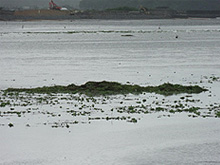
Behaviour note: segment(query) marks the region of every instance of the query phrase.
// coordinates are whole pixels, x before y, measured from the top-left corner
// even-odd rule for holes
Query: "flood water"
[[[220,42],[220,19],[210,19],[186,20],[182,20],[134,20],[130,21],[94,20],[60,21],[20,22],[0,22],[0,72],[1,76],[0,80],[1,88],[14,87],[25,87],[58,84],[66,85],[70,83],[81,84],[91,80],[105,80],[118,81],[124,83],[128,81],[133,83],[142,84],[158,84],[169,81],[179,83],[181,78],[185,78],[193,74],[188,81],[192,81],[196,77],[197,81],[201,75],[219,74],[220,62],[219,50]]]
[[[43,86],[76,84],[80,85],[90,81],[112,81],[142,85],[159,85],[167,82],[185,85],[198,85],[210,91],[188,97],[198,101],[190,104],[201,107],[201,112],[209,111],[210,107],[216,106],[212,113],[220,112],[220,19],[173,19],[169,20],[85,20],[60,21],[0,22],[0,90],[12,87],[21,87],[25,88]],[[5,115],[4,112],[13,111],[13,106],[0,107],[0,165],[15,165],[19,164],[42,165],[74,164],[81,165],[95,164],[99,165],[106,164],[110,165],[117,164],[125,165],[164,164],[190,164],[194,165],[219,164],[220,130],[220,119],[213,116],[205,118],[201,116],[194,118],[185,113],[154,112],[147,114],[133,114],[139,121],[135,124],[124,121],[89,121],[88,117],[103,117],[115,115],[110,109],[120,107],[123,101],[123,106],[136,105],[143,99],[147,100],[145,104],[157,106],[155,100],[164,104],[171,105],[186,94],[167,97],[155,94],[115,96],[104,102],[102,97],[96,99],[105,103],[94,105],[102,108],[103,112],[97,111],[92,111],[90,116],[82,116],[75,118],[67,113],[69,107],[75,109],[67,102],[54,105],[36,104],[27,107],[17,106],[15,110],[26,111],[19,117],[15,115]],[[52,128],[53,123],[70,123],[77,120],[80,124],[73,124],[68,128]],[[85,108],[91,110],[91,104],[84,99]],[[14,123],[14,128],[8,128],[8,123]],[[5,100],[5,96],[0,93],[0,99]],[[133,115],[124,113],[120,115]],[[49,116],[52,112],[55,116]],[[25,113],[31,110],[31,113]]]

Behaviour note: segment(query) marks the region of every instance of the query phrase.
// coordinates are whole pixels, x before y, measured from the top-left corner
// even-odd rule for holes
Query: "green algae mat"
[[[72,84],[66,86],[62,86],[58,85],[48,87],[48,86],[43,87],[31,88],[9,88],[4,91],[7,92],[17,92],[38,93],[77,93],[84,94],[90,96],[110,95],[125,94],[131,93],[132,94],[138,94],[146,92],[147,93],[153,93],[160,94],[166,96],[177,94],[186,93],[190,94],[194,93],[197,94],[208,90],[197,85],[193,86],[185,86],[177,84],[165,83],[161,85],[157,86],[150,86],[142,87],[144,86],[125,84],[121,84],[117,82],[107,82],[109,81],[95,82],[91,81],[82,85],[76,86],[78,85]]]

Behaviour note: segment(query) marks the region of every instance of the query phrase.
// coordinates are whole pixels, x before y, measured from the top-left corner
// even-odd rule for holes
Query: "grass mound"
[[[98,82],[93,82],[91,81],[79,86],[78,86],[74,84],[71,84],[67,86],[57,86],[59,85],[49,87],[45,86],[46,87],[28,88],[9,88],[4,91],[7,92],[17,92],[38,93],[82,93],[91,96],[107,95],[126,94],[130,93],[135,94],[139,94],[145,92],[151,93],[155,93],[167,96],[170,95],[184,93],[200,93],[208,90],[197,86],[185,86],[177,84],[164,83],[164,84],[157,86],[148,86],[144,87],[137,85],[133,85],[121,84],[117,82],[110,82],[106,81]]]

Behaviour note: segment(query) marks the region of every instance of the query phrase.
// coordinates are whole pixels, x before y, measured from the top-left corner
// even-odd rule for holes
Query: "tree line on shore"
[[[142,6],[148,9],[154,9],[160,7],[167,7],[171,9],[182,11],[191,10],[220,10],[219,0],[81,0],[79,6],[82,9],[97,10],[101,10],[111,8],[115,8],[124,6],[131,7],[139,9],[141,5]]]

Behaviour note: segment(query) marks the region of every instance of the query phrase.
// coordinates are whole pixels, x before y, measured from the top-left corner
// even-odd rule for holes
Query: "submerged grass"
[[[12,92],[16,92],[37,93],[76,93],[85,94],[89,96],[111,95],[124,94],[129,94],[127,93],[135,94],[139,94],[145,92],[151,93],[155,93],[167,96],[170,95],[184,93],[200,93],[208,90],[195,85],[197,86],[185,86],[177,84],[164,83],[164,84],[157,86],[148,86],[144,87],[137,85],[133,85],[121,84],[117,82],[107,82],[109,81],[95,82],[91,81],[79,86],[78,86],[74,84],[71,84],[67,86],[59,86],[59,85],[47,87],[47,86],[43,87],[31,88],[9,88],[3,91],[7,93]]]

